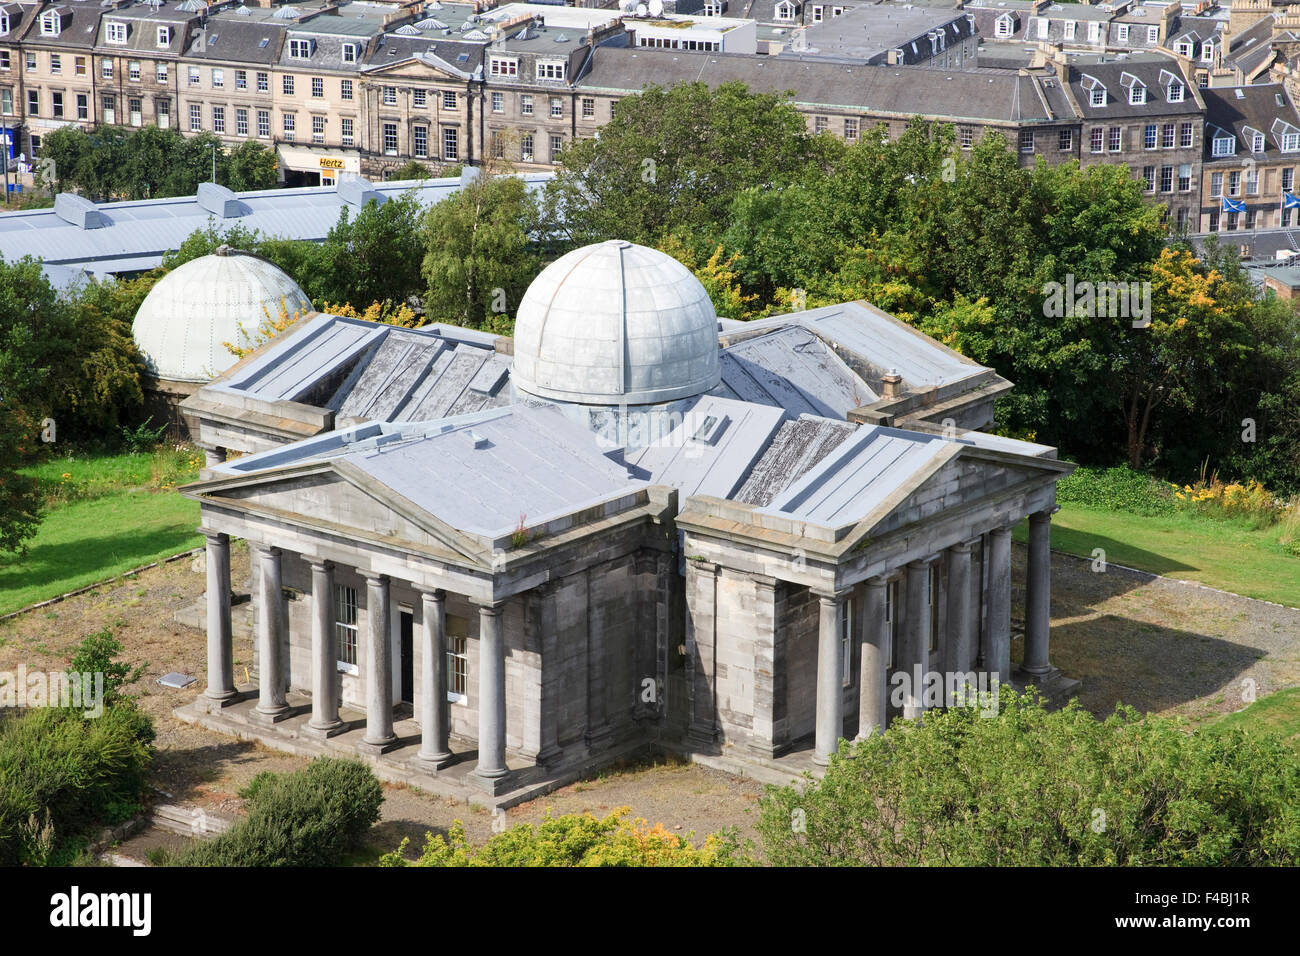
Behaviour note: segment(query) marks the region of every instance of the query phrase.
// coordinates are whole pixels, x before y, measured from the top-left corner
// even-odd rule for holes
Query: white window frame
[[[842,656],[841,664],[842,668],[842,687],[847,688],[852,685],[853,670],[852,665],[853,654],[852,601],[850,597],[846,596],[841,603],[838,625],[840,633]]]
[[[774,20],[782,22],[793,22],[795,19],[795,5],[789,0],[781,0],[774,6]]]
[[[353,43],[343,43],[341,49],[341,58],[343,63],[355,63],[357,59],[357,44]]]
[[[1230,136],[1222,137],[1216,137],[1212,140],[1212,155],[1218,157],[1235,155],[1236,151],[1236,142],[1235,137]]]
[[[517,58],[511,58],[494,56],[490,58],[490,75],[500,77],[514,77],[518,76],[518,66],[519,62]]]
[[[128,24],[121,21],[110,21],[107,22],[106,31],[106,43],[116,45],[125,45],[128,41]]]
[[[450,703],[465,704],[468,699],[468,619],[457,615],[446,614],[446,664],[447,698]],[[462,630],[466,633],[456,633]]]
[[[1090,106],[1095,107],[1106,107],[1108,98],[1106,88],[1099,85],[1093,88],[1090,92]]]
[[[54,10],[50,10],[41,15],[41,19],[40,32],[42,36],[57,37],[61,35],[61,17],[58,12]]]
[[[1177,80],[1169,84],[1167,91],[1167,97],[1169,102],[1174,103],[1183,102],[1185,95],[1185,85]]]
[[[170,45],[171,37],[171,26],[157,26],[156,33],[156,46],[160,48],[165,48]]]
[[[1129,105],[1144,105],[1146,102],[1146,87],[1136,83],[1129,88]]]
[[[1130,25],[1126,23],[1117,24],[1116,37],[1116,42],[1126,43],[1129,41]]]
[[[1153,45],[1159,42],[1159,26],[1148,26],[1147,31],[1147,43]]]
[[[314,51],[314,42],[309,39],[303,39],[289,39],[289,55],[290,59],[306,60],[310,59]]]
[[[535,78],[539,80],[556,80],[563,81],[567,79],[567,61],[561,60],[537,60]]]
[[[334,629],[337,670],[354,676],[359,675],[359,646],[358,603],[357,591],[354,587],[336,583],[334,587]],[[351,650],[351,661],[345,650]]]
[[[1074,40],[1076,36],[1077,24],[1075,20],[1065,20],[1063,38],[1066,40]]]

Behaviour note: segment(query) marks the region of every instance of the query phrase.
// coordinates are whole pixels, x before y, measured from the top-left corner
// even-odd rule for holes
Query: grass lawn
[[[1220,519],[1189,513],[1153,517],[1090,508],[1066,503],[1052,519],[1052,548],[1090,558],[1095,548],[1104,548],[1106,561],[1176,578],[1190,580],[1254,598],[1300,607],[1300,559],[1278,542],[1282,532],[1280,526],[1254,531],[1245,519]],[[1027,540],[1027,521],[1014,532],[1017,541]]]
[[[75,589],[115,577],[125,571],[198,546],[202,539],[196,530],[199,519],[198,503],[182,498],[173,488],[197,477],[200,459],[192,450],[165,450],[149,453],[54,459],[26,471],[39,480],[46,497],[46,514],[35,537],[29,541],[26,558],[0,552],[0,615]]]
[[[1206,728],[1205,732],[1212,733],[1238,727],[1247,731],[1263,731],[1277,735],[1300,755],[1300,688],[1289,688],[1261,698],[1243,710],[1226,716]]]

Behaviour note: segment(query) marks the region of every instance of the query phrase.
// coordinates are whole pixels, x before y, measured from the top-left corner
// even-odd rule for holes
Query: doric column
[[[479,668],[478,691],[479,695],[478,762],[474,774],[479,784],[494,793],[504,790],[503,781],[508,772],[505,759],[506,721],[506,702],[505,645],[501,622],[503,602],[480,605]]]
[[[1030,515],[1027,565],[1026,570],[1026,607],[1024,655],[1021,670],[1029,677],[1045,675],[1050,672],[1049,652],[1050,600],[1050,511],[1041,511]]]
[[[831,755],[837,751],[843,731],[843,678],[840,624],[842,606],[848,595],[847,591],[830,593],[815,591],[819,604],[815,739],[814,764],[827,765]]]
[[[988,591],[989,613],[989,649],[983,665],[988,672],[997,674],[1001,683],[1010,681],[1010,640],[1011,528],[993,529],[989,534],[988,560],[989,564]]]
[[[285,719],[290,712],[286,699],[282,622],[284,618],[282,582],[281,551],[275,547],[259,546],[255,549],[260,570],[259,581],[257,619],[257,634],[259,657],[259,701],[252,715],[265,722],[274,722]]]
[[[886,582],[884,576],[868,579],[864,586],[862,633],[860,652],[859,724],[858,740],[864,739],[871,734],[883,732],[887,725],[887,671],[888,635],[885,628],[885,598]]]
[[[233,675],[229,537],[226,533],[204,532],[206,542],[207,612],[207,655],[208,683],[204,696],[210,707],[220,708],[234,702],[237,697]]]
[[[946,550],[946,589],[947,645],[945,649],[945,670],[952,672],[967,672],[972,665],[971,643],[972,625],[970,596],[971,592],[970,581],[972,562],[971,547],[969,543],[959,543]],[[954,702],[950,700],[946,702],[950,707]],[[950,686],[946,680],[944,686]]]
[[[908,719],[919,718],[924,710],[924,691],[929,669],[929,650],[931,621],[930,608],[930,570],[933,557],[908,564],[906,570],[906,607],[902,663],[907,672],[906,693],[904,697],[903,716]]]
[[[390,583],[386,575],[366,574],[367,588],[367,648],[365,678],[367,707],[366,732],[358,747],[369,753],[382,753],[392,748],[396,741],[393,725],[391,642]]]
[[[312,582],[312,661],[311,665],[313,700],[312,715],[305,731],[312,737],[326,738],[345,731],[346,726],[339,716],[339,683],[337,663],[338,659],[335,631],[334,582],[332,562],[314,560],[311,564]]]
[[[439,770],[451,762],[452,755],[449,749],[449,730],[447,690],[445,590],[422,590],[422,655],[421,684],[422,745],[416,759],[428,769]]]

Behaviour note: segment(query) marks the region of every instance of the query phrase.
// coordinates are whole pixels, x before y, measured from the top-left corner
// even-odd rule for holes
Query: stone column
[[[229,536],[224,533],[204,532],[206,541],[207,611],[207,668],[208,684],[204,696],[210,708],[218,709],[234,702],[237,698],[233,675]]]
[[[385,575],[366,574],[367,588],[367,649],[365,674],[367,711],[365,735],[357,747],[366,752],[375,754],[384,753],[395,745],[397,739],[393,729],[390,586],[389,578]]]
[[[312,580],[312,662],[311,666],[313,695],[312,716],[306,728],[307,735],[319,738],[327,738],[344,731],[346,726],[339,716],[339,681],[337,664],[338,658],[335,634],[334,579],[332,562],[314,560],[311,564]]]
[[[1021,670],[1027,677],[1042,677],[1051,671],[1049,659],[1050,595],[1050,511],[1041,511],[1030,515],[1028,553],[1026,572],[1026,607],[1024,655]]]
[[[843,681],[840,627],[841,608],[849,592],[815,592],[819,602],[819,616],[816,703],[815,746],[813,762],[823,766],[829,763],[830,756],[837,751],[843,731]]]
[[[933,558],[929,558],[907,564],[905,581],[906,601],[905,627],[902,642],[904,650],[901,662],[907,673],[906,693],[904,697],[903,718],[917,719],[923,714],[925,683],[929,668],[930,614],[930,568]]]
[[[989,608],[989,649],[983,665],[988,672],[997,674],[1000,682],[1005,683],[1010,680],[1010,640],[1011,528],[993,529],[989,534],[988,560],[989,564],[988,594]]]
[[[887,725],[887,635],[884,620],[886,580],[883,576],[866,580],[864,587],[863,610],[860,653],[859,732],[856,739],[862,740],[871,734],[884,732]]]
[[[447,693],[445,590],[422,590],[422,637],[421,700],[422,744],[416,759],[427,769],[437,770],[449,765],[453,756],[449,749],[449,721]]]
[[[501,621],[503,602],[480,605],[479,668],[478,692],[479,696],[478,761],[474,774],[477,783],[494,794],[504,790],[504,779],[508,773],[505,757],[506,725],[506,702],[505,645]]]
[[[971,643],[972,622],[971,617],[970,582],[972,563],[970,543],[959,543],[946,551],[946,601],[948,632],[945,653],[945,669],[950,672],[967,673],[972,666]],[[947,706],[953,706],[956,702],[948,699]],[[945,687],[952,686],[946,680]]]
[[[281,550],[275,547],[257,546],[256,551],[260,572],[258,585],[257,634],[259,657],[259,701],[252,715],[262,722],[273,723],[284,719],[291,714],[286,699],[282,623],[284,619],[282,581]]]
[[[687,559],[685,571],[685,590],[687,606],[686,637],[687,658],[686,671],[689,705],[688,741],[694,749],[710,752],[716,750],[718,733],[715,695],[717,586],[718,564]]]

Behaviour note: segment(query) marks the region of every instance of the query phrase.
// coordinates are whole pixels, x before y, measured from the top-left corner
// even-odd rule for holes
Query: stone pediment
[[[449,63],[445,67],[438,64],[445,62],[435,57],[414,55],[380,65],[369,67],[364,72],[369,77],[381,77],[387,80],[421,82],[450,81],[463,82],[470,74],[456,71]]]

